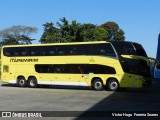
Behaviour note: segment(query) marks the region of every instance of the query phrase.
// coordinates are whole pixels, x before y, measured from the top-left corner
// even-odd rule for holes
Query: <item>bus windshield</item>
[[[147,57],[147,55],[145,51],[141,45],[137,43],[127,42],[119,42],[115,41],[117,42],[112,42],[112,43],[116,50],[119,55],[136,55],[140,56]]]
[[[147,57],[147,55],[144,49],[141,45],[137,43],[133,43],[134,46],[136,50],[137,55]]]

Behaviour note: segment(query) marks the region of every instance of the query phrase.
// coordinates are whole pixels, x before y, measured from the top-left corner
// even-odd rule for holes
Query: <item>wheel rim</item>
[[[95,89],[100,90],[98,89],[102,89],[102,83],[99,81],[98,80],[95,84]]]
[[[33,86],[31,87],[35,86],[35,81],[34,80],[30,80],[30,86]]]
[[[22,86],[25,84],[25,80],[21,79],[20,81],[19,79],[19,85]]]
[[[113,81],[110,85],[110,89],[112,90],[116,90],[118,87],[118,83],[114,81],[114,83]]]
[[[29,82],[27,83],[29,83],[29,87],[33,88],[37,87],[37,82],[36,78],[32,77],[34,78],[29,78]]]

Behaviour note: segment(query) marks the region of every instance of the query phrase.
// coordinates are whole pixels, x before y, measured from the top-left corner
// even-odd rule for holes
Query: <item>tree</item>
[[[78,21],[75,20],[71,21],[71,23],[64,17],[60,19],[60,22],[57,22],[55,27],[54,24],[52,22],[50,23],[43,24],[44,28],[44,32],[40,40],[41,43],[49,43],[66,42],[77,42],[94,41],[98,41],[105,40],[103,41],[110,40],[123,40],[125,39],[123,30],[119,28],[119,26],[114,22],[109,22],[105,23],[100,26],[96,26],[96,25],[90,23],[86,24],[81,24],[76,22]]]
[[[47,23],[43,24],[44,28],[44,33],[43,33],[41,38],[40,41],[42,43],[57,43],[58,41],[58,43],[63,41],[63,40],[60,34],[60,30],[57,28],[53,26],[55,25],[51,22],[52,23]]]
[[[60,20],[61,23],[57,22],[57,24],[61,32],[61,37],[65,39],[64,43],[65,42],[78,42],[82,41],[82,34],[81,36],[82,29],[82,25],[75,20],[72,21],[70,25],[68,21],[68,19],[67,21],[65,17],[61,19]]]
[[[77,23],[75,20],[70,23],[72,24],[69,24],[68,20],[66,18],[62,18],[61,17],[60,22],[57,22],[57,26],[56,28],[52,22],[50,23],[43,24],[44,28],[44,33],[43,33],[41,38],[40,41],[42,43],[49,43],[66,42],[77,42],[82,41],[82,38],[81,33],[82,29],[81,24]]]
[[[99,41],[106,40],[107,35],[107,31],[103,28],[97,27],[96,25],[89,23],[90,24],[85,24],[81,25],[83,26],[82,37],[83,35],[83,41]]]
[[[93,38],[94,41],[103,41],[101,40],[106,41],[108,34],[106,30],[104,28],[96,27],[94,31]]]
[[[31,38],[30,39],[30,35],[36,32],[37,32],[37,28],[28,26],[23,26],[19,25],[17,26],[13,26],[9,28],[5,29],[1,31],[0,32],[0,44],[3,45],[19,44],[31,44],[31,41],[35,40]]]
[[[82,27],[83,31],[82,29],[81,35],[83,36],[83,40],[81,41],[85,41],[83,42],[88,41],[94,41],[93,38],[96,26],[96,25],[89,23],[87,24],[83,24]]]
[[[123,30],[119,28],[118,24],[114,22],[107,22],[103,24],[98,27],[104,28],[107,32],[107,40],[123,41],[125,40],[124,31]]]

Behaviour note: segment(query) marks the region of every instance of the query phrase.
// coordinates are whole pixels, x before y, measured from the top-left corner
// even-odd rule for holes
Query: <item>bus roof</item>
[[[55,43],[41,44],[34,44],[20,45],[5,45],[1,48],[8,47],[18,47],[31,46],[46,46],[50,45],[48,46],[57,45],[72,45],[85,44],[92,44],[105,43],[134,43],[136,42],[124,41],[92,41],[90,42],[75,42],[61,43]]]
[[[108,41],[106,42],[115,43],[134,43],[139,44],[139,43],[128,41]]]
[[[102,41],[94,41],[90,42],[75,42],[61,43],[54,43],[40,44],[29,44],[25,45],[27,44],[23,45],[5,45],[2,47],[17,47],[30,46],[46,46],[50,45],[48,46],[53,45],[72,45],[85,44],[91,44],[104,43],[108,43],[110,42]]]

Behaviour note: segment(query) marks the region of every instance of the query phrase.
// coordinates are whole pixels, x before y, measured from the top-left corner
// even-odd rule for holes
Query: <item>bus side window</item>
[[[51,51],[50,50],[49,55],[55,55],[55,51]]]
[[[15,56],[18,56],[19,54],[16,50],[14,53]]]
[[[23,56],[26,56],[27,54],[27,52],[21,52],[22,57]]]
[[[35,55],[35,52],[33,51],[30,52],[31,55]]]
[[[72,50],[71,49],[69,53],[71,53],[68,55],[74,55],[74,51]]]
[[[68,55],[76,55],[76,48],[73,44],[72,46],[69,46],[67,50],[69,52]]]
[[[66,67],[66,73],[73,74],[80,74],[81,73],[77,65],[75,64],[67,64]]]
[[[5,55],[6,56],[10,56],[10,52],[6,52]]]
[[[64,51],[59,51],[59,55],[64,55]]]
[[[45,65],[41,64],[43,65],[35,65],[35,71],[39,73],[52,73],[52,65],[48,64]]]
[[[65,65],[53,65],[53,73],[65,73]]]
[[[100,55],[105,55],[106,51],[103,49],[100,50]]]
[[[81,66],[77,66],[78,69],[81,74],[83,74],[84,73]]]

